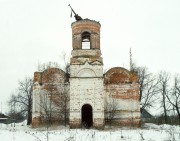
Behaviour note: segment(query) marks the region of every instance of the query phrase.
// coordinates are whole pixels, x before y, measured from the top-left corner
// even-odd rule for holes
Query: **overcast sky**
[[[167,71],[173,74],[180,73],[180,1],[178,0],[88,0],[0,0],[0,101],[3,105],[7,100],[13,91],[14,92],[18,85],[18,80],[22,80],[27,76],[33,76],[33,74],[37,69],[38,62],[43,63],[50,61],[56,62],[63,64],[60,56],[63,51],[70,55],[72,49],[71,24],[75,19],[70,17],[71,10],[68,6],[69,3],[74,8],[75,12],[83,18],[87,18],[101,22],[101,44],[102,56],[104,60],[104,69],[119,66],[129,69],[129,49],[132,48],[133,59],[140,66],[147,66],[151,72],[156,74],[161,70]]]

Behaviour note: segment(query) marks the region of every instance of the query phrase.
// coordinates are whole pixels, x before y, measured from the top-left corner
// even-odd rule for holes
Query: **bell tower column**
[[[83,19],[75,22],[71,24],[72,30],[72,47],[73,45],[72,56],[70,62],[70,128],[78,128],[83,126],[87,128],[93,127],[96,128],[104,128],[104,96],[103,73],[103,60],[101,56],[100,43],[100,27],[101,27],[100,23],[92,20],[87,19]],[[87,116],[86,110],[91,117]]]

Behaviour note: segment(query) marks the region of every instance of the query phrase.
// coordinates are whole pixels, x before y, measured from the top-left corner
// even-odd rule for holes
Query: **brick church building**
[[[71,53],[69,73],[65,72],[59,68],[49,68],[42,72],[35,72],[34,75],[33,101],[32,122],[32,126],[36,126],[42,124],[48,120],[54,123],[62,123],[66,122],[72,128],[80,128],[84,126],[88,128],[92,127],[94,128],[103,129],[106,123],[110,122],[113,124],[121,126],[140,126],[140,111],[139,90],[138,77],[136,73],[128,71],[127,69],[120,67],[112,68],[105,73],[103,73],[103,58],[101,57],[100,36],[100,30],[101,24],[97,21],[86,19],[80,19],[71,24],[72,32],[72,51]]]

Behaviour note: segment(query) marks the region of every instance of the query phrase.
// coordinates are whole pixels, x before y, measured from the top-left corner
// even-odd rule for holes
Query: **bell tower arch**
[[[89,109],[82,106],[88,103],[93,110],[91,122],[90,123],[88,119],[88,123],[95,128],[104,128],[104,101],[103,68],[103,60],[101,56],[100,43],[100,27],[101,27],[100,23],[92,20],[87,19],[83,19],[75,22],[71,24],[72,30],[72,54],[70,62],[70,128],[77,128],[81,127],[82,121],[86,121],[85,114],[85,110]]]
[[[91,40],[90,40],[91,38],[91,34],[88,32],[83,32],[81,36],[82,40],[81,38],[82,45],[82,49],[91,49]]]

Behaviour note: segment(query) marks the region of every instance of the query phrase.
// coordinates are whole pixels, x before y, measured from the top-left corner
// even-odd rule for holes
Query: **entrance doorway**
[[[81,113],[81,122],[82,126],[86,128],[90,128],[93,124],[93,120],[92,117],[93,119],[92,110],[92,106],[88,104],[86,104],[82,106]]]

